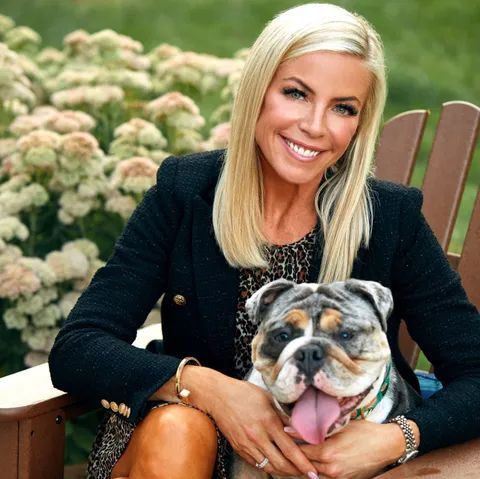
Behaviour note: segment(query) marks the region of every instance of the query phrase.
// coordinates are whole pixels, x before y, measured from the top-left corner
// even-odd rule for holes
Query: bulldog
[[[318,444],[345,427],[351,419],[361,418],[380,423],[405,412],[420,401],[420,397],[412,387],[402,379],[392,363],[390,350],[386,334],[387,320],[393,308],[393,300],[390,290],[375,282],[351,279],[327,284],[299,284],[281,279],[263,286],[247,302],[246,306],[250,319],[259,325],[252,343],[252,356],[253,368],[246,379],[270,392],[280,413],[287,417],[291,425],[306,443]],[[270,477],[264,471],[253,467],[235,455],[231,474],[234,479],[262,479]]]

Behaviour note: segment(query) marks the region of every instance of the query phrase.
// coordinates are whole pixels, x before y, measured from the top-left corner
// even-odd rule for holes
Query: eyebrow
[[[314,92],[310,87],[297,77],[287,77],[289,78],[285,78],[282,80],[289,81],[294,81],[301,85],[304,89],[313,94]],[[361,103],[359,99],[355,96],[350,96],[348,97],[338,97],[333,99],[336,101],[356,101],[359,103]]]

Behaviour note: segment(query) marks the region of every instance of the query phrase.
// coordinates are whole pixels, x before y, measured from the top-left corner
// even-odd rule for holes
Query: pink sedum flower
[[[153,162],[150,158],[140,157],[134,157],[129,159],[123,160],[118,163],[112,176],[111,184],[115,188],[120,188],[127,192],[138,193],[143,193],[155,183],[156,173],[158,169],[158,165]]]
[[[32,294],[41,288],[41,281],[32,270],[25,266],[17,263],[18,264],[7,264],[0,272],[0,298],[14,299],[23,294]]]
[[[74,132],[68,134],[63,137],[62,147],[61,151],[63,156],[74,159],[86,161],[96,154],[99,147],[98,142],[91,134],[84,132]]]

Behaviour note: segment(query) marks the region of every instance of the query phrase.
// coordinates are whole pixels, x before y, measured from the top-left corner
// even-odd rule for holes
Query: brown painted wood
[[[480,119],[480,107],[466,102],[448,102],[443,104],[439,122],[437,128],[429,161],[422,188],[424,195],[423,211],[427,220],[444,250],[448,248],[455,221],[478,134]]]
[[[58,410],[39,416],[21,421],[19,427],[19,468],[18,479],[63,479],[64,468],[63,464],[64,456],[65,430],[65,419],[62,411]]]
[[[84,400],[70,395],[60,390],[54,388],[51,382],[48,364],[46,363],[0,378],[0,423],[21,419],[31,418],[60,409],[72,411],[77,407],[83,411],[89,407]],[[161,324],[153,324],[138,331],[133,345],[144,349],[150,340],[162,338]]]
[[[382,130],[376,153],[376,161],[375,176],[380,179],[405,184],[409,184],[429,114],[428,110],[412,110],[396,116],[386,122]],[[400,349],[406,360],[412,365],[416,365],[420,350],[411,338],[403,321],[400,326],[399,339]]]
[[[0,462],[1,472],[0,476],[3,479],[18,479],[17,473],[18,469],[18,440],[19,428],[17,422],[12,422],[8,423],[0,423]]]
[[[378,476],[377,479],[408,479],[412,478],[433,479],[477,479],[480,475],[480,439],[476,439],[468,442],[447,448],[437,450],[416,458],[413,460],[403,465]]]
[[[462,279],[462,282],[469,298],[476,306],[480,311],[480,190],[477,193],[475,204],[470,221],[463,247],[461,258],[458,267],[458,271]]]
[[[64,479],[85,479],[86,475],[87,465],[85,464],[75,464],[77,465],[73,465],[65,466],[64,473]]]
[[[54,388],[51,383],[48,364],[44,364],[24,370],[6,377],[0,378],[0,423],[2,422],[33,417],[82,402],[83,401]]]
[[[420,349],[411,337],[406,326],[405,322],[402,320],[400,324],[399,333],[399,347],[402,354],[405,359],[413,369],[417,363],[420,353]]]
[[[375,176],[380,179],[405,184],[409,184],[418,150],[423,136],[424,130],[429,114],[428,110],[412,110],[398,115],[392,118],[384,124],[380,137],[376,152],[376,161]]]
[[[478,135],[480,120],[480,108],[469,102],[446,102],[442,108],[422,189],[424,197],[423,212],[442,247],[446,252],[451,237]],[[413,368],[417,362],[420,350],[410,337],[404,323],[401,323],[399,335],[400,349],[405,358]],[[476,290],[468,295],[478,294],[478,277],[473,267],[469,269],[467,260],[464,267],[474,277],[468,282],[470,290]],[[472,247],[471,259],[476,254],[476,260],[480,254],[478,245]],[[459,265],[459,261],[452,254],[448,260],[452,266]],[[473,265],[475,260],[470,259]]]
[[[453,269],[458,272],[458,268],[460,260],[460,255],[455,253],[450,253],[450,251],[447,255],[447,258],[452,269]]]
[[[0,466],[0,479],[63,479],[64,463],[65,421],[77,417],[100,406],[72,396],[53,387],[47,364],[43,364],[5,377],[0,378]],[[154,324],[138,331],[134,346],[144,349],[150,340],[162,338],[161,324]],[[57,423],[56,418],[62,418],[61,422]]]

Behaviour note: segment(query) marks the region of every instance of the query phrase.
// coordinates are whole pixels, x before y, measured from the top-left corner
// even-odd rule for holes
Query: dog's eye
[[[289,332],[285,331],[281,331],[274,335],[274,337],[275,341],[280,342],[284,342],[289,341],[290,337],[290,336]]]
[[[340,339],[345,340],[349,340],[353,338],[354,334],[353,332],[344,330],[345,331],[341,331],[339,334]]]

